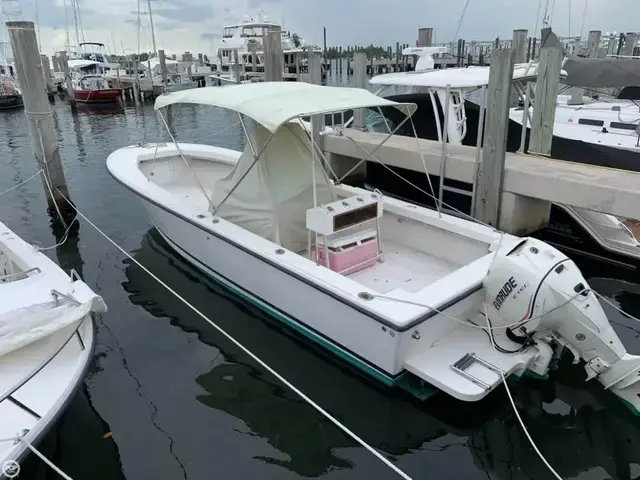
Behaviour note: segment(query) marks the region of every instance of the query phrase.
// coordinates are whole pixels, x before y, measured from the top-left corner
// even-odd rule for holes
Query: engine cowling
[[[613,329],[599,301],[573,261],[548,244],[532,238],[525,238],[513,248],[501,248],[492,263],[484,283],[486,308],[493,327],[512,325],[511,330],[515,336],[531,336],[538,342],[546,342],[550,336],[584,360],[588,379],[595,378],[636,410],[640,410],[640,357],[629,354]]]

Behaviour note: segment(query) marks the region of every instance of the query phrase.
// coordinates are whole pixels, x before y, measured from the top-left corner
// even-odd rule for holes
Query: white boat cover
[[[407,72],[397,72],[379,75],[372,78],[369,82],[372,85],[388,86],[393,85],[398,86],[427,87],[437,89],[445,89],[449,84],[451,88],[471,89],[488,85],[490,67],[478,66],[472,66],[461,68],[452,68]],[[514,64],[513,81],[536,80],[538,71],[538,63]],[[561,70],[561,79],[567,76],[566,70]]]
[[[63,328],[84,318],[89,312],[91,308],[91,301],[79,306],[64,303],[58,306],[53,302],[34,304],[0,314],[0,356],[19,349],[53,334]]]
[[[269,130],[276,131],[281,125],[295,118],[316,114],[346,111],[359,108],[392,106],[411,116],[417,108],[415,104],[398,103],[379,97],[364,89],[340,87],[329,87],[310,84],[303,82],[258,82],[252,83],[226,86],[222,89],[218,87],[206,87],[166,93],[156,98],[155,110],[177,103],[189,103],[209,105],[236,111],[256,121]]]
[[[213,190],[212,203],[218,207],[217,215],[241,227],[290,250],[298,252],[307,248],[306,210],[314,206],[312,174],[315,174],[317,205],[329,203],[335,199],[331,184],[321,164],[319,154],[312,163],[310,141],[299,122],[290,122],[273,134],[259,124],[250,125],[249,138],[257,154],[264,150],[255,164],[251,147],[248,143],[235,168],[228,176],[217,181]],[[231,191],[230,197],[224,200]]]

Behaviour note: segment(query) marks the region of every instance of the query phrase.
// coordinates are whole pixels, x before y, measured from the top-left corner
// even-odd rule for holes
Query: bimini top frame
[[[260,82],[256,83],[225,86],[224,88],[212,87],[185,90],[161,95],[155,101],[155,110],[177,103],[187,103],[209,105],[232,110],[253,119],[273,133],[282,125],[296,118],[320,114],[332,113],[361,108],[371,108],[392,106],[411,116],[417,108],[415,104],[407,103],[399,103],[379,97],[364,89],[320,86],[301,82]]]

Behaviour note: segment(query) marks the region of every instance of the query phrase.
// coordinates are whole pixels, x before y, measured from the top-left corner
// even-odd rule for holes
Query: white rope
[[[77,219],[77,214],[72,221],[69,224],[66,229],[60,242],[48,247],[45,247],[35,246],[35,249],[40,252],[50,250],[64,244],[68,238],[68,234],[69,234],[71,228],[76,221]]]
[[[436,199],[435,195],[435,191],[432,184],[426,163],[423,150],[421,149],[414,122],[412,116],[410,120],[416,144],[416,147],[420,155],[421,160],[424,171],[430,188],[432,193],[432,198]],[[437,212],[440,218],[442,216],[440,202],[438,198],[435,202]],[[446,162],[446,157],[442,158],[442,162]],[[447,141],[445,138],[445,142]]]
[[[63,471],[47,458],[32,445],[24,437],[28,432],[28,430],[24,430],[22,434],[18,436],[9,438],[0,439],[0,443],[7,442],[12,442],[15,444],[22,442],[30,450],[65,480],[74,480]]]
[[[597,296],[626,317],[640,323],[640,319],[637,318],[630,314],[626,312],[609,300],[603,295],[595,291],[594,292]]]
[[[74,480],[66,474],[58,467],[41,453],[27,441],[23,438],[19,439],[25,444],[27,448],[33,452],[36,455],[52,469],[65,480]]]
[[[402,180],[422,193],[433,199],[436,203],[440,200],[425,190],[411,182],[382,162],[379,158],[372,154],[370,154],[371,158]],[[499,231],[495,227],[487,223],[481,221],[464,212],[463,212],[456,208],[445,202],[441,203],[449,209],[457,213],[463,217],[471,221],[490,228],[495,231]],[[344,136],[355,144],[355,145],[366,153],[370,152],[365,148],[352,138],[347,135]]]
[[[388,299],[415,305],[423,306],[439,313],[446,317],[474,328],[479,328],[489,332],[503,328],[509,328],[523,323],[522,320],[509,325],[493,327],[490,321],[487,310],[486,301],[483,301],[484,313],[487,322],[487,326],[483,327],[447,314],[443,311],[430,306],[400,299],[378,295],[373,295],[374,298]],[[562,480],[540,451],[530,435],[519,413],[512,396],[502,369],[500,368],[500,375],[512,407],[521,427],[532,447],[537,454],[550,471],[558,480]],[[524,321],[532,320],[548,314],[572,301],[578,295],[584,294],[585,289],[575,295],[565,302],[557,306],[553,309],[535,317],[531,317]],[[494,252],[488,270],[489,272],[495,260],[500,249],[504,235],[502,233],[500,239],[498,246]],[[490,341],[497,359],[499,356],[492,333],[489,334]]]
[[[399,298],[376,294],[371,294],[371,297],[383,300],[395,301],[400,303],[407,304],[430,309],[452,320],[473,328],[478,328],[487,331],[487,330],[492,331],[517,327],[524,323],[541,318],[570,303],[585,292],[594,291],[589,289],[585,289],[580,292],[573,295],[564,302],[556,306],[552,309],[535,316],[530,317],[525,320],[520,320],[511,324],[489,327],[484,327],[456,317],[449,315],[445,311],[424,303],[416,302]]]
[[[81,212],[65,197],[63,197],[76,212],[81,217],[108,241],[122,253],[179,300],[209,324],[241,350],[250,357],[314,408],[350,437],[366,449],[397,474],[401,477],[407,480],[412,480],[411,477],[404,472],[344,425],[281,375],[261,359],[215,323],[189,302],[144,266],[100,229]]]
[[[41,167],[38,171],[37,171],[32,175],[26,179],[17,184],[10,188],[2,192],[0,192],[0,196],[1,196],[14,190],[25,184],[34,178],[42,172],[44,171]]]
[[[520,415],[509,388],[502,368],[498,368],[506,392],[517,419],[518,420],[523,431],[529,442],[534,450],[545,465],[557,480],[563,480],[561,476],[556,472],[541,452],[530,435]],[[497,358],[498,356],[498,352],[492,335],[489,335],[490,341],[494,352]],[[484,302],[484,309],[488,327],[490,326],[490,322],[486,306],[486,302]]]
[[[42,160],[38,162],[43,164],[44,169],[42,171],[46,186],[49,192],[59,220],[65,228],[67,226],[66,222],[55,199],[49,179],[50,179],[50,174],[48,164],[52,159],[47,160],[46,155],[40,122],[40,121],[54,116],[52,111],[49,112],[25,112],[26,117],[34,121],[37,130],[41,148]],[[34,115],[41,115],[41,118],[33,118]]]
[[[559,480],[563,480],[553,468],[541,452],[530,435],[522,419],[515,403],[502,368],[498,368],[504,387],[514,412],[519,422],[521,427],[532,447],[542,461],[552,474]],[[484,313],[488,328],[492,327],[488,313],[486,299],[483,299],[483,305]],[[496,360],[500,357],[493,336],[490,332],[489,334],[490,342],[494,352]],[[488,268],[488,272],[490,271],[499,251],[504,235],[501,235],[499,246],[495,251]],[[546,314],[551,313],[551,311],[544,313]],[[584,290],[579,293],[584,293]]]

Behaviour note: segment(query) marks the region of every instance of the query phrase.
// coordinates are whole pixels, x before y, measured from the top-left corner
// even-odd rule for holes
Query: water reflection
[[[424,466],[429,464],[429,471],[448,478],[464,473],[465,478],[536,479],[551,478],[549,473],[529,445],[503,392],[499,389],[479,404],[467,404],[453,400],[443,394],[423,403],[369,381],[275,323],[261,313],[227,293],[172,252],[155,231],[151,230],[145,236],[134,257],[277,370],[373,446],[392,456],[415,478],[425,478]],[[332,471],[353,468],[352,462],[340,456],[341,449],[354,446],[354,442],[224,339],[213,329],[131,262],[126,261],[126,281],[122,284],[133,302],[158,318],[169,318],[171,323],[188,332],[196,332],[200,341],[219,348],[221,358],[213,367],[193,380],[207,392],[197,395],[197,402],[242,420],[251,434],[263,438],[285,457],[261,456],[262,461],[281,466],[302,476],[320,476]],[[582,368],[563,360],[562,369],[547,382],[523,379],[513,388],[520,412],[532,435],[549,461],[564,478],[573,478],[590,471],[588,478],[632,479],[640,473],[640,423],[623,405],[597,385],[584,384]]]

